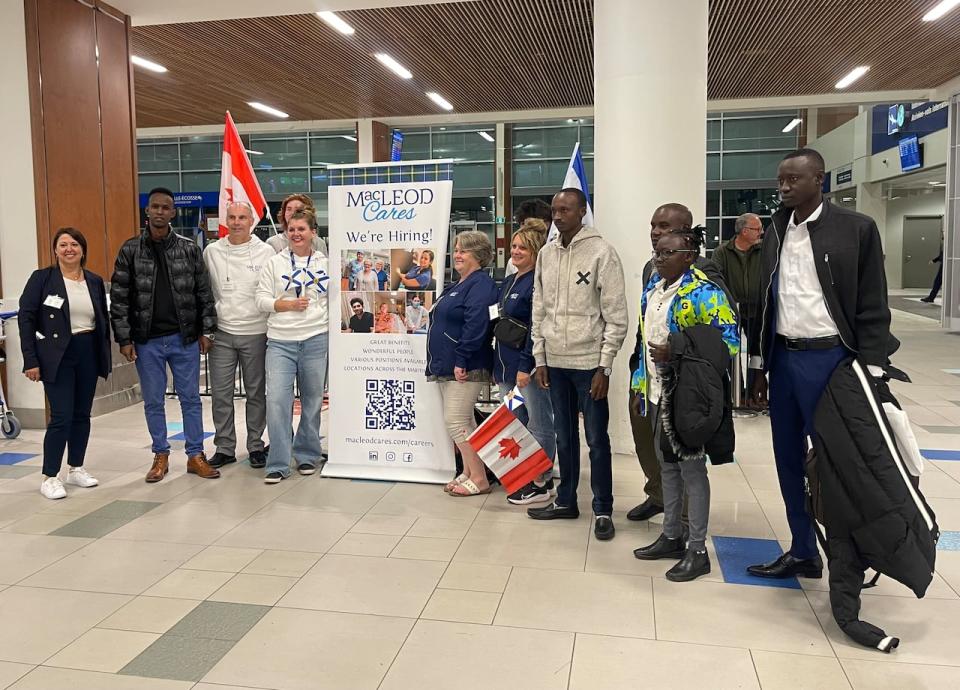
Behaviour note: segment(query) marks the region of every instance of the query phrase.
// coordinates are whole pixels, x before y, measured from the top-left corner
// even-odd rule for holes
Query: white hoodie
[[[262,269],[256,293],[256,304],[260,310],[267,313],[267,335],[269,339],[281,341],[301,341],[328,331],[328,290],[330,286],[327,257],[315,250],[310,257],[298,257],[284,248],[280,253],[273,255]],[[301,288],[301,295],[309,298],[309,307],[303,312],[293,311],[277,312],[274,305],[277,299],[297,299],[297,283],[306,286]],[[291,257],[295,263],[292,267]],[[313,278],[305,272],[312,274]]]
[[[255,294],[262,268],[275,254],[272,248],[255,236],[251,236],[250,242],[234,246],[226,236],[207,246],[203,254],[209,275],[211,287],[216,303],[218,330],[234,335],[251,335],[262,334],[267,331],[267,315],[258,308],[255,301]]]

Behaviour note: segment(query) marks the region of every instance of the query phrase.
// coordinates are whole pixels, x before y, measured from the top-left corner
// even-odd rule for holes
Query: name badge
[[[235,289],[235,283],[228,279],[221,284],[220,288],[221,292],[233,292]]]
[[[489,306],[489,316],[490,320],[494,320],[500,318],[499,309],[499,304],[494,304]]]
[[[48,306],[53,308],[60,309],[64,303],[64,298],[51,294],[43,302],[44,306]]]

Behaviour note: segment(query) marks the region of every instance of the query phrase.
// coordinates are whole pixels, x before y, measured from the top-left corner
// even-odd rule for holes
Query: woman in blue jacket
[[[528,429],[552,461],[556,456],[556,437],[553,420],[553,409],[548,391],[531,382],[536,367],[532,352],[530,332],[534,286],[534,272],[538,253],[546,241],[547,225],[540,218],[529,218],[513,236],[511,247],[511,261],[517,272],[505,279],[500,289],[499,304],[500,321],[497,326],[495,350],[494,379],[498,384],[501,396],[505,399],[517,387],[524,402],[513,413]],[[555,494],[551,469],[536,481],[531,482],[508,496],[507,500],[514,505],[524,505],[548,500]],[[522,326],[527,330],[522,344],[508,342],[524,333]]]
[[[18,321],[25,376],[32,381],[42,381],[51,412],[44,440],[42,495],[50,499],[65,498],[67,494],[59,475],[65,448],[70,468],[65,483],[86,488],[97,486],[98,481],[84,469],[83,464],[90,431],[90,417],[98,376],[106,379],[111,370],[110,332],[104,283],[101,277],[85,269],[87,245],[84,235],[74,228],[66,227],[58,230],[52,242],[56,261],[53,266],[36,270],[28,280],[20,300]]]
[[[489,493],[490,488],[482,461],[466,440],[476,427],[474,406],[485,383],[489,382],[493,365],[492,335],[488,309],[497,302],[497,289],[494,282],[483,269],[493,259],[493,249],[485,233],[478,231],[467,231],[457,235],[452,265],[461,278],[446,288],[437,300],[431,312],[427,341],[427,380],[439,382],[443,402],[444,420],[451,438],[461,453],[464,463],[463,473],[444,488],[450,495],[461,497]]]

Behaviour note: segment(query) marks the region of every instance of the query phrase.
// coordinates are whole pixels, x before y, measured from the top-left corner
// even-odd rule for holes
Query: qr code
[[[415,429],[415,382],[408,380],[382,379],[367,379],[365,385],[366,397],[365,420],[365,428],[369,430],[385,430],[410,431]]]

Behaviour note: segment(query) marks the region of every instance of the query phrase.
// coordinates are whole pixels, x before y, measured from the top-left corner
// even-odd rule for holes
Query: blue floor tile
[[[937,550],[946,551],[960,551],[960,531],[942,531],[937,546]]]
[[[168,431],[183,431],[183,422],[168,422],[167,425]]]
[[[12,465],[37,456],[39,454],[32,453],[2,452],[0,452],[0,465]]]
[[[712,539],[716,558],[719,562],[724,580],[728,583],[783,588],[800,589],[800,584],[795,577],[787,579],[771,579],[754,577],[746,573],[746,568],[750,565],[768,562],[776,559],[782,552],[782,548],[776,540],[734,537],[714,536]]]
[[[956,461],[960,461],[960,451],[952,450],[930,449],[920,449],[922,457],[931,460]]]
[[[168,436],[168,440],[185,441],[185,437],[184,432],[181,432],[176,434]],[[212,432],[204,432],[203,438],[205,439],[213,436],[215,434]]]

